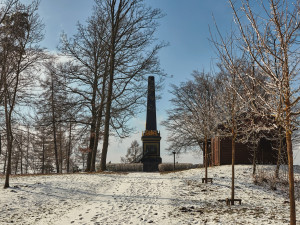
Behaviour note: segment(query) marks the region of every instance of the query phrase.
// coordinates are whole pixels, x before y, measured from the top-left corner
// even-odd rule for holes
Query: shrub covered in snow
[[[109,163],[111,164],[107,164],[107,169],[108,171],[119,172],[142,172],[143,170],[143,164],[141,163]],[[199,167],[199,165],[195,165],[190,163],[176,163],[175,166],[175,170],[186,170]],[[159,164],[158,168],[160,172],[174,171],[174,164],[172,163],[161,163],[163,164]]]
[[[193,168],[196,168],[196,166],[190,163],[176,163],[175,166],[175,170],[185,170]],[[174,164],[172,163],[161,163],[163,164],[159,164],[159,170],[160,172],[173,171],[174,169]]]
[[[279,173],[279,178],[276,178],[274,174],[275,168],[275,166],[261,165],[262,166],[258,167],[257,172],[253,177],[253,181],[255,185],[257,185],[265,187],[275,191],[279,191],[283,193],[284,193],[287,197],[289,193],[288,172],[288,167],[285,165],[281,165]],[[300,178],[299,174],[300,168],[299,166],[294,166],[295,176],[295,181],[294,185],[295,193],[295,198],[300,201]]]
[[[107,164],[107,169],[108,171],[121,172],[139,172],[143,171],[143,164],[141,163],[110,163],[112,164]]]

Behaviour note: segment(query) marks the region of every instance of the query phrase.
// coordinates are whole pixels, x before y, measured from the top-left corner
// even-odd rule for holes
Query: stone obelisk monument
[[[157,129],[156,113],[155,90],[155,85],[154,76],[149,76],[148,79],[148,90],[147,105],[146,128],[145,132],[143,132],[142,139],[141,137],[143,144],[143,157],[141,161],[143,164],[143,171],[146,172],[151,172],[158,171],[158,166],[162,161],[161,157],[160,156],[160,141],[161,139],[160,134]]]

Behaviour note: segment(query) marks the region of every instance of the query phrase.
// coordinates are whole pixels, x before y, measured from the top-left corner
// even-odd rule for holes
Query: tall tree
[[[2,25],[10,14],[12,13],[16,6],[18,2],[18,0],[7,0],[4,4],[0,9],[0,24]],[[5,67],[2,65],[0,76],[0,104],[4,103],[3,102],[4,96],[4,79],[6,75],[5,71]],[[5,63],[7,56],[7,54],[5,54],[5,44],[6,40],[3,35],[5,33],[3,32],[1,39],[1,55],[0,60],[1,64]]]
[[[106,162],[110,129],[110,125],[112,116],[113,100],[117,105],[125,95],[128,101],[123,101],[120,105],[125,111],[129,109],[141,99],[141,95],[136,92],[143,89],[139,87],[146,87],[140,82],[145,82],[145,76],[149,74],[161,74],[157,57],[158,50],[162,48],[165,44],[155,44],[154,33],[157,27],[157,19],[161,18],[162,14],[160,10],[151,8],[146,6],[143,0],[103,0],[96,0],[96,9],[102,17],[102,20],[108,22],[107,31],[109,35],[107,40],[108,60],[108,77],[107,98],[105,110],[104,135],[100,167],[101,171],[106,170]]]
[[[9,187],[9,176],[11,172],[11,158],[12,154],[13,132],[12,124],[13,116],[17,103],[20,102],[20,94],[21,88],[28,85],[27,80],[29,77],[28,75],[25,80],[26,72],[41,58],[41,50],[36,44],[43,38],[41,21],[39,19],[37,12],[39,1],[34,1],[27,6],[17,1],[9,13],[7,13],[2,20],[0,41],[1,49],[1,76],[3,87],[1,93],[3,100],[4,106],[6,130],[7,147],[8,153],[6,175],[4,188]],[[8,1],[9,4],[12,1]]]
[[[271,94],[275,89],[280,90],[280,98],[276,105],[284,104],[282,113],[277,116],[285,130],[287,147],[289,170],[289,186],[290,208],[290,222],[292,225],[296,224],[296,215],[294,189],[293,151],[292,150],[292,136],[297,116],[300,113],[296,107],[299,101],[299,88],[293,88],[293,83],[299,75],[299,33],[300,23],[299,19],[300,7],[300,0],[292,2],[286,1],[269,0],[261,5],[265,12],[265,19],[260,19],[254,16],[255,13],[249,1],[243,1],[242,12],[248,19],[250,25],[243,24],[240,18],[240,14],[237,10],[236,6],[230,1],[244,45],[247,49],[249,54],[253,59],[259,68],[264,71],[264,75],[268,78],[268,82],[266,82],[265,87]],[[248,30],[252,31],[257,37],[254,42],[249,36]],[[275,57],[279,61],[275,68],[271,63]],[[275,41],[275,48],[271,48],[274,43],[273,36],[277,37]],[[275,72],[280,67],[280,74]]]
[[[290,224],[296,224],[296,217],[294,187],[293,157],[292,144],[292,135],[297,123],[299,113],[298,106],[300,98],[298,85],[294,85],[299,75],[299,28],[300,24],[299,20],[300,4],[299,0],[291,1],[286,1],[270,0],[261,2],[254,8],[250,1],[241,1],[241,7],[237,7],[235,3],[230,0],[229,2],[234,14],[234,18],[237,26],[237,40],[234,44],[241,50],[252,60],[257,70],[261,70],[261,75],[265,77],[264,82],[260,82],[250,73],[245,74],[250,78],[258,83],[265,91],[269,95],[269,99],[260,97],[257,103],[268,113],[275,116],[278,126],[282,127],[285,131],[285,138],[286,138],[289,169],[289,186],[290,208]],[[227,65],[231,65],[231,69],[240,77],[240,73],[236,69],[233,62],[234,61],[228,45],[222,43],[225,55],[222,59],[229,59]],[[249,104],[252,110],[258,110],[253,105]],[[260,8],[259,16],[255,16]]]
[[[144,1],[138,0],[131,1],[127,0],[115,1],[117,0],[95,0],[96,4],[92,15],[88,20],[86,26],[78,24],[78,32],[73,38],[67,39],[66,35],[63,36],[60,48],[62,52],[72,58],[65,66],[67,76],[70,83],[69,87],[70,91],[80,98],[81,108],[86,120],[90,127],[90,133],[89,150],[87,161],[87,171],[94,171],[98,144],[101,135],[104,135],[103,142],[101,164],[101,169],[105,171],[108,143],[110,130],[115,130],[118,136],[124,136],[128,131],[127,122],[134,114],[138,109],[137,105],[143,103],[144,99],[141,93],[146,91],[145,78],[147,74],[162,74],[159,65],[157,57],[157,52],[164,44],[155,44],[153,35],[157,25],[156,20],[162,16],[160,10],[154,10],[145,6]],[[74,84],[79,84],[79,87],[74,88]]]
[[[231,189],[231,193],[230,204],[234,206],[235,198],[235,154],[237,137],[243,134],[243,126],[241,126],[245,120],[243,117],[248,114],[244,114],[243,111],[245,108],[238,94],[238,91],[240,87],[240,83],[237,76],[235,72],[221,67],[221,72],[217,75],[219,76],[218,81],[219,79],[218,85],[216,85],[218,94],[218,103],[217,101],[218,109],[218,113],[220,124],[218,128],[218,134],[222,137],[231,138],[232,160],[232,170]]]
[[[43,126],[50,130],[51,130],[55,158],[56,170],[57,173],[62,172],[62,163],[63,159],[62,154],[62,139],[63,135],[62,128],[63,124],[69,117],[72,106],[69,101],[68,96],[65,90],[65,81],[61,75],[59,65],[56,61],[55,57],[50,57],[50,59],[45,62],[45,73],[46,75],[44,79],[41,79],[40,84],[42,88],[42,92],[37,102],[37,109],[39,125],[40,127]]]
[[[86,171],[95,171],[95,160],[100,132],[102,126],[104,106],[106,98],[107,87],[108,65],[107,47],[106,43],[108,34],[105,30],[107,23],[95,9],[93,14],[87,21],[87,26],[78,23],[77,28],[77,34],[72,38],[68,39],[66,33],[62,37],[60,46],[60,50],[70,58],[68,62],[64,64],[63,71],[68,83],[68,89],[77,100],[80,109],[84,119],[73,121],[77,123],[87,123],[90,127],[90,137]]]
[[[171,145],[168,149],[172,150],[177,149],[177,152],[181,150],[195,145],[204,146],[205,181],[207,184],[208,168],[208,143],[214,133],[216,126],[216,111],[215,107],[217,102],[216,100],[217,96],[215,91],[216,89],[215,85],[216,80],[209,74],[203,72],[195,71],[193,73],[193,80],[183,83],[178,87],[173,84],[173,89],[171,92],[174,96],[171,101],[175,107],[168,111],[168,119],[161,124],[165,125],[170,132],[168,139],[171,143]]]

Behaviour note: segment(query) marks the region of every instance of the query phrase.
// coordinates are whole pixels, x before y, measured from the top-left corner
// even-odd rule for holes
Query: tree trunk
[[[62,142],[62,138],[63,138],[61,127],[62,127],[60,124],[59,129],[59,138],[60,136],[59,141],[60,157],[60,173],[63,173],[63,155]]]
[[[6,172],[6,168],[8,153],[8,149],[6,149],[5,157],[4,160],[3,173],[4,175]]]
[[[30,142],[29,133],[29,127],[28,125],[27,132],[27,142],[26,157],[26,174],[28,174],[29,160],[29,140]]]
[[[275,178],[277,178],[278,180],[279,176],[279,171],[281,163],[281,159],[282,147],[282,140],[281,133],[281,129],[279,129],[279,140],[280,138],[279,143],[278,150],[277,163],[275,171]]]
[[[95,127],[96,129],[95,123],[95,119],[92,119],[92,121],[90,135],[89,149],[87,158],[87,162],[86,166],[87,164],[86,172],[90,172],[91,170],[92,154],[94,144],[95,140]]]
[[[5,183],[4,188],[8,188],[9,186],[9,177],[11,173],[11,165],[12,147],[12,139],[13,139],[11,127],[11,110],[9,113],[8,106],[7,94],[5,92],[5,98],[4,96],[5,103],[4,101],[5,107],[5,113],[6,127],[7,145],[8,156],[7,161],[6,175],[5,179]]]
[[[253,168],[252,175],[254,176],[256,173],[256,162],[257,158],[256,160],[257,157],[256,157],[258,145],[256,141],[255,143],[256,143],[254,147],[253,156]]]
[[[111,107],[112,103],[113,85],[114,81],[115,63],[115,51],[116,37],[116,33],[118,28],[120,8],[118,10],[118,12],[116,16],[115,14],[115,10],[114,6],[112,7],[111,8],[111,14],[112,16],[111,21],[111,36],[109,52],[110,59],[109,64],[109,75],[108,90],[107,95],[106,110],[105,115],[104,132],[103,145],[101,157],[100,168],[101,172],[106,170],[106,161],[108,148],[109,134],[109,130],[111,115]],[[120,7],[121,7],[121,2],[119,6]]]
[[[91,165],[91,170],[89,171],[94,172],[96,169],[96,158],[98,145],[100,129],[101,125],[102,114],[102,110],[103,110],[101,106],[101,113],[100,111],[97,119],[96,128],[96,130],[94,144],[92,152]]]
[[[53,135],[53,139],[54,149],[56,165],[56,172],[59,173],[59,168],[58,153],[57,144],[56,131],[56,127],[55,110],[54,91],[54,87],[53,74],[51,74],[51,101],[52,115],[52,119]]]
[[[57,143],[56,132],[56,122],[54,116],[54,111],[52,117],[53,136],[54,151],[55,155],[56,169],[57,174],[58,172],[59,174],[59,168],[58,153]]]
[[[208,167],[207,169],[208,165],[208,161],[207,163],[208,160],[207,151],[207,136],[205,136],[205,183],[207,183],[208,173]]]
[[[89,150],[87,160],[87,166],[86,171],[88,172],[92,171],[92,160],[94,148],[96,132],[97,114],[96,102],[96,98],[98,81],[98,75],[96,71],[94,74],[94,79],[92,89],[93,87],[93,92],[91,101],[92,117],[91,126],[90,137]]]
[[[92,163],[91,167],[91,171],[95,171],[96,170],[95,166],[96,162],[97,149],[98,147],[99,137],[101,125],[103,113],[104,103],[105,98],[105,94],[106,76],[107,78],[106,73],[103,78],[102,88],[101,95],[101,100],[100,107],[97,114],[96,128],[96,132],[94,144],[92,154],[91,164]]]
[[[294,175],[293,160],[292,141],[292,137],[291,139],[292,134],[291,123],[290,113],[291,113],[289,96],[289,92],[287,91],[285,98],[285,102],[286,108],[285,107],[286,115],[285,121],[286,129],[286,137],[287,149],[288,161],[289,181],[289,188],[290,208],[290,224],[292,225],[296,225],[296,210],[295,205],[294,186]]]
[[[16,153],[15,167],[15,174],[17,174],[18,166],[19,157],[19,153]]]
[[[23,174],[23,143],[22,145],[23,140],[22,133],[21,134],[21,140],[20,147],[21,155],[20,164],[21,174]]]
[[[235,189],[235,137],[233,134],[232,139],[232,176],[231,191],[231,205],[234,205],[235,191],[234,193]]]
[[[101,157],[100,168],[101,171],[105,171],[106,169],[106,162],[108,147],[109,135],[110,117],[111,104],[112,96],[113,77],[113,76],[114,75],[110,75],[110,79],[108,93],[108,97],[106,107],[104,130],[103,146],[102,151]]]
[[[72,124],[70,121],[69,134],[69,142],[67,154],[67,173],[71,172],[70,171],[70,167],[69,169],[70,165],[70,162],[71,148],[72,132]]]
[[[92,101],[92,118],[91,125],[90,136],[89,149],[87,158],[87,162],[86,167],[87,165],[86,172],[90,172],[91,170],[92,155],[95,139],[96,120],[96,115],[95,100],[95,96],[93,96]]]
[[[296,225],[296,210],[295,203],[294,182],[293,154],[292,145],[292,133],[293,131],[291,117],[291,105],[290,98],[291,94],[290,85],[291,78],[289,77],[290,73],[289,72],[287,47],[285,45],[284,48],[284,60],[283,68],[284,82],[284,88],[285,92],[284,93],[285,115],[284,122],[285,122],[287,150],[288,160],[289,182],[289,187],[290,209],[290,224],[292,225]]]
[[[291,133],[288,129],[286,132],[287,149],[288,159],[289,177],[289,189],[290,207],[290,224],[295,225],[296,225],[296,211],[295,206],[294,187],[294,180],[293,161],[293,157],[292,146]]]
[[[84,153],[82,153],[82,165],[83,167],[81,168],[85,168],[85,160],[86,160],[84,156]]]
[[[2,153],[2,147],[1,136],[1,132],[0,135],[0,157]]]
[[[41,135],[43,135],[42,138],[42,154],[43,152],[42,159],[42,174],[46,173],[45,172],[45,142],[44,133]]]

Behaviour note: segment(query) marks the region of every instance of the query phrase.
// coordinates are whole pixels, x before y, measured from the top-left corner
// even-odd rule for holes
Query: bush
[[[111,163],[106,166],[108,171],[117,172],[142,172],[143,170],[143,164],[141,163]],[[199,165],[195,165],[190,163],[176,163],[175,166],[175,170],[177,171],[182,170],[186,170],[199,167]],[[159,172],[163,172],[174,171],[174,164],[172,163],[164,163],[158,165]]]
[[[119,172],[142,172],[143,170],[143,164],[141,163],[110,163],[112,164],[107,164],[107,166],[106,166],[108,171]]]
[[[186,170],[190,169],[198,167],[196,166],[198,165],[194,165],[190,163],[176,163],[175,165],[175,169],[176,171],[181,170]],[[158,165],[160,166],[158,167],[160,172],[174,171],[174,164],[172,163],[163,163]]]

